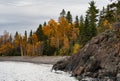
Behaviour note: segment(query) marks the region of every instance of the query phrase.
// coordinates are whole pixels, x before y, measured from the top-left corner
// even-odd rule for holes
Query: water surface
[[[35,64],[31,63],[19,62],[0,62],[0,81],[77,81],[74,77],[70,77],[70,74],[63,72],[59,71],[58,73],[52,72],[51,73],[51,69],[52,65],[46,64]]]

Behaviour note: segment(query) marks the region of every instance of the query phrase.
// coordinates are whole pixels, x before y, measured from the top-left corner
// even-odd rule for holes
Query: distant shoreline
[[[63,59],[67,57],[70,57],[68,56],[39,56],[35,57],[31,56],[32,57],[28,56],[22,56],[24,57],[20,56],[4,56],[2,57],[1,55],[0,60],[0,62],[4,61],[8,61],[21,62],[26,62],[40,64],[54,64],[58,61]]]

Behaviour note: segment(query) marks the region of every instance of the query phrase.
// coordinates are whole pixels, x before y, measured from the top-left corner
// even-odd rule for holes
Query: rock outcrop
[[[118,35],[117,37],[117,33],[114,31],[113,31],[108,30],[103,33],[102,33],[95,37],[90,41],[81,49],[80,48],[79,52],[64,60],[60,61],[53,65],[53,69],[57,70],[68,71],[66,72],[71,72],[73,76],[79,77],[84,76],[95,78],[105,78],[107,77],[112,78],[113,81],[117,81],[117,79],[119,79],[118,81],[120,81],[120,50],[120,39]]]

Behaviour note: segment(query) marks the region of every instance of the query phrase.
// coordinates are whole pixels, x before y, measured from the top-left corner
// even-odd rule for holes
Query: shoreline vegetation
[[[25,62],[39,64],[52,64],[52,65],[56,63],[58,61],[66,58],[70,56],[36,56],[38,57],[32,56],[21,56],[23,57],[19,56],[3,56],[1,57],[0,58],[0,62],[4,61],[2,62],[6,61],[19,62]]]
[[[101,81],[109,81],[107,80],[116,81],[120,81],[120,30],[120,0],[116,0],[118,1],[111,4],[107,5],[107,7],[100,11],[96,8],[94,0],[89,3],[90,7],[89,6],[85,17],[81,16],[80,17],[76,16],[76,21],[71,21],[73,20],[70,11],[67,12],[63,9],[61,13],[58,22],[53,19],[52,19],[46,23],[46,22],[42,25],[40,24],[38,28],[35,32],[31,31],[29,37],[28,36],[27,32],[26,30],[24,36],[21,36],[17,31],[16,33],[14,37],[14,38],[7,32],[5,32],[3,36],[0,37],[0,62],[3,61],[27,62],[31,63],[42,64],[53,64],[53,67],[51,67],[54,71],[60,70],[68,72],[72,72],[72,75],[81,79],[85,76],[95,78],[104,78],[108,77],[108,79],[106,80],[98,80]],[[115,24],[115,23],[119,23],[119,24]]]
[[[113,30],[113,28],[112,27],[115,22],[120,21],[120,5],[119,7],[120,1],[114,2],[110,4],[109,4],[101,10],[98,9],[96,4],[94,1],[90,1],[89,6],[86,12],[86,14],[85,16],[81,15],[76,16],[74,20],[70,11],[66,11],[64,8],[60,13],[60,17],[59,15],[58,20],[52,19],[51,18],[48,22],[44,22],[44,24],[40,24],[38,28],[34,31],[27,32],[26,30],[24,33],[24,35],[22,35],[18,32],[16,31],[15,35],[13,36],[8,32],[7,31],[1,36],[0,37],[0,56],[58,56],[67,56],[72,55],[76,53],[82,48],[83,48],[85,44],[91,40],[92,38],[108,29]]]

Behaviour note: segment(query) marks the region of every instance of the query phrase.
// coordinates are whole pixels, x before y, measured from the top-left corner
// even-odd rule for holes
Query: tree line
[[[9,34],[6,30],[2,36],[0,36],[0,56],[40,56],[45,55],[49,56],[54,55],[71,55],[75,53],[87,43],[93,37],[102,32],[103,32],[108,29],[112,29],[112,24],[120,19],[119,16],[120,18],[120,1],[114,2],[106,6],[108,7],[104,8],[104,6],[102,10],[97,9],[97,8],[94,1],[91,1],[89,4],[88,11],[87,9],[86,14],[83,18],[82,14],[80,17],[78,16],[75,17],[75,21],[73,21],[72,15],[70,11],[67,11],[67,12],[63,9],[60,14],[60,15],[57,22],[53,19],[48,20],[50,21],[43,23],[45,24],[40,24],[36,31],[34,33],[31,29],[29,36],[26,30],[23,36],[17,32],[16,32],[14,37]]]

